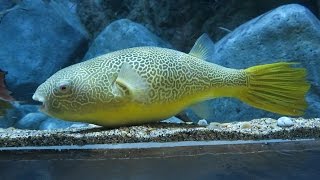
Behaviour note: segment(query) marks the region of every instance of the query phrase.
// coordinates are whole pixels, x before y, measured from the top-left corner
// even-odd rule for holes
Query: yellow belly
[[[96,111],[95,113],[86,115],[86,117],[81,116],[88,122],[95,124],[109,127],[113,127],[127,125],[133,125],[146,123],[153,122],[157,122],[170,117],[178,113],[182,110],[184,106],[180,106],[176,103],[166,104],[157,104],[145,105],[130,103],[116,109],[112,109],[108,110],[107,107],[105,110],[101,109]]]
[[[72,118],[81,121],[91,123],[108,127],[115,127],[129,125],[134,125],[153,122],[158,122],[162,120],[166,119],[177,114],[192,104],[219,96],[223,92],[229,91],[226,89],[215,89],[214,91],[202,92],[188,96],[178,100],[174,100],[168,103],[161,103],[161,102],[149,104],[142,104],[134,102],[128,102],[118,105],[110,107],[110,103],[108,106],[104,105],[101,105],[94,108],[93,113],[88,113],[81,115],[76,115]]]

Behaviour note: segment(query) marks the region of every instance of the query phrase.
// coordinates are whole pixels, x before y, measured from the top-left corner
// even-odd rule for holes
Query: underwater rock
[[[220,123],[216,122],[212,122],[206,127],[211,130],[217,129],[220,129]]]
[[[14,99],[10,94],[12,93],[8,90],[7,90],[5,82],[5,75],[6,73],[0,70],[0,117],[3,117],[5,114],[7,109],[11,108],[12,106],[10,102],[14,100]]]
[[[8,109],[5,114],[4,117],[0,118],[0,128],[3,128],[14,127],[17,121],[18,121],[22,118],[29,113],[37,111],[38,107],[34,105],[22,105],[16,102],[15,102],[13,103],[12,104],[12,108]]]
[[[14,1],[10,0],[4,0],[0,1],[0,23],[2,19],[7,13],[8,13],[13,10],[17,8],[15,5],[18,4]]]
[[[256,18],[242,25],[216,43],[214,58],[211,62],[231,68],[246,68],[254,65],[271,63],[281,61],[293,61],[301,63],[301,66],[307,68],[308,75],[308,79],[312,84],[310,92],[307,98],[309,106],[304,117],[319,117],[320,115],[320,63],[319,64],[320,51],[319,47],[320,41],[320,21],[306,8],[296,4],[292,4],[279,7]],[[251,107],[233,98],[223,98],[210,101],[210,105],[212,109],[209,121],[222,121],[226,119],[231,120],[247,120],[264,117],[270,117],[277,118],[281,116]]]
[[[176,117],[172,117],[170,118],[169,118],[165,120],[164,120],[160,122],[173,123],[179,123],[177,124],[182,123],[183,123],[185,122],[180,119]]]
[[[21,113],[23,117],[24,116],[28,114],[29,113],[34,112],[38,112],[39,106],[36,105],[24,104],[23,105],[18,103],[15,103],[14,106],[17,111],[19,111],[20,115]]]
[[[77,0],[77,10],[82,22],[86,27],[91,35],[95,38],[106,25],[120,18],[126,18],[143,25],[156,34],[167,40],[177,49],[181,51],[188,52],[193,45],[196,39],[204,32],[208,33],[215,41],[220,39],[230,30],[234,29],[248,20],[258,16],[262,13],[283,5],[288,4],[289,0],[278,0],[268,1],[264,0],[240,1],[209,0],[199,1],[181,0],[177,1],[141,0],[109,0],[81,1]],[[316,6],[315,0],[295,0],[294,2],[303,4],[313,12],[317,12],[320,5]]]
[[[155,35],[151,32],[145,27],[137,23],[131,21],[127,19],[122,19],[113,22],[104,29],[97,37],[93,42],[90,47],[83,60],[87,60],[94,57],[107,53],[118,50],[132,47],[143,46],[152,46],[165,47],[170,48],[171,46],[170,44],[164,41]]]
[[[246,122],[245,122],[241,125],[241,129],[250,129],[252,126],[250,123]]]
[[[11,117],[15,117],[15,113],[12,109],[8,109],[7,111],[6,109],[6,112],[4,116],[0,116],[0,128],[5,128],[12,127],[14,124],[18,119],[17,118],[13,118]]]
[[[0,102],[1,100],[4,101],[14,101],[14,98],[10,95],[11,93],[6,87],[5,79],[5,75],[6,73],[2,71],[1,70],[0,68]],[[0,107],[1,109],[1,105]]]
[[[207,126],[208,124],[206,120],[204,119],[200,119],[202,120],[199,120],[197,124],[200,126]]]
[[[65,121],[58,119],[52,118],[38,111],[38,106],[36,105],[22,105],[18,103],[13,103],[13,108],[6,111],[7,112],[4,117],[0,117],[0,128],[7,128],[12,127],[20,129],[39,130],[58,129],[72,127],[87,127],[88,125],[87,123],[73,122]]]
[[[11,0],[1,0],[0,5],[0,11],[4,11],[11,8],[15,5],[15,2]]]
[[[47,116],[42,113],[29,113],[20,120],[15,124],[15,128],[24,129],[37,130],[42,122],[48,118],[48,116]]]
[[[52,118],[48,118],[41,123],[39,127],[39,130],[47,130],[62,129],[72,127],[86,127],[89,125],[85,123],[72,122],[66,121],[65,121],[58,119]]]
[[[40,83],[44,82],[48,77],[58,70],[65,66],[72,64],[81,59],[87,48],[88,36],[75,15],[68,6],[57,1],[27,0],[19,2],[14,10],[9,11],[1,18],[0,25],[0,69],[8,72],[6,79],[8,87],[13,93],[14,97],[20,101],[30,101],[33,93]]]
[[[294,123],[291,118],[287,117],[280,117],[277,121],[277,125],[280,127],[290,127],[294,125]]]

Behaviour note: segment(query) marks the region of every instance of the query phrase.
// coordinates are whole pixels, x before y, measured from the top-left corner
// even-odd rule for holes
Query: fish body
[[[174,115],[191,105],[201,101],[218,97],[236,97],[256,107],[285,114],[301,114],[301,110],[306,107],[303,97],[308,88],[308,84],[300,80],[305,77],[304,69],[293,70],[288,63],[266,65],[262,70],[269,67],[285,68],[285,71],[291,70],[297,74],[296,79],[289,83],[290,87],[299,80],[303,88],[296,90],[300,92],[297,98],[284,100],[285,104],[295,103],[300,105],[289,110],[267,107],[271,105],[260,104],[252,101],[259,100],[263,102],[265,98],[279,97],[278,92],[274,95],[263,92],[262,88],[273,88],[261,86],[259,91],[267,96],[259,96],[253,100],[248,94],[253,82],[252,75],[256,68],[241,70],[227,68],[205,61],[208,55],[210,40],[205,36],[198,40],[196,44],[189,54],[170,49],[155,47],[138,47],[121,50],[103,55],[81,63],[70,66],[59,71],[52,76],[36,90],[33,99],[43,102],[42,111],[54,117],[66,120],[87,122],[109,127],[138,124],[159,121]],[[275,83],[284,82],[285,86],[279,85],[278,91],[288,86],[288,80],[282,79]],[[291,90],[285,89],[283,93],[291,95]],[[269,103],[273,104],[272,99]]]

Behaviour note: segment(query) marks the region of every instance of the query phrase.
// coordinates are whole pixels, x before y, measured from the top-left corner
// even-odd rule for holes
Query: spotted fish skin
[[[100,56],[87,61],[70,66],[58,71],[36,89],[33,99],[44,103],[41,110],[48,115],[65,120],[87,122],[109,127],[114,127],[160,121],[171,116],[175,115],[190,105],[209,99],[220,97],[234,97],[254,107],[284,115],[297,116],[303,115],[307,105],[305,97],[311,85],[306,80],[306,68],[291,67],[295,63],[282,62],[255,66],[240,70],[227,68],[205,61],[210,58],[210,52],[214,52],[214,46],[208,35],[203,34],[196,42],[189,54],[170,49],[155,47],[138,47],[121,50]]]
[[[246,73],[242,70],[229,69],[203,60],[185,53],[169,49],[156,47],[136,47],[113,52],[66,68],[59,71],[38,88],[35,94],[40,97],[45,97],[45,107],[43,111],[52,116],[68,120],[83,121],[89,122],[106,126],[111,126],[141,123],[160,120],[172,116],[190,105],[199,101],[220,96],[231,96],[233,91],[237,89],[232,87],[237,87],[246,86],[247,82]],[[144,97],[142,101],[132,99],[129,92],[116,93],[114,89],[114,83],[122,66],[126,62],[142,79],[146,81],[148,87],[144,93]],[[69,88],[66,93],[61,93],[57,87],[66,82],[69,83]]]

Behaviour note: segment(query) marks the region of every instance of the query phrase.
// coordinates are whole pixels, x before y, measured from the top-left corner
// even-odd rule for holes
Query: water
[[[93,150],[87,151],[90,153],[75,151],[63,151],[52,153],[33,153],[20,152],[12,154],[7,152],[6,159],[1,151],[0,171],[1,179],[35,180],[50,179],[144,179],[214,179],[291,179],[320,179],[320,168],[318,164],[320,161],[320,148],[319,143],[313,143],[294,145],[294,146],[283,143],[275,145],[266,145],[262,144],[256,145],[233,145],[213,146],[183,147],[184,151],[178,147],[165,149],[157,148],[150,151],[145,151],[142,149],[138,149],[131,151],[126,150],[127,155],[131,153],[136,155],[125,158],[117,156],[112,150],[104,150],[98,153]],[[123,155],[124,151],[118,153]],[[24,160],[17,160],[21,158]]]
[[[5,132],[6,128],[48,130],[77,126],[82,126],[77,123],[67,122],[47,116],[41,113],[32,98],[38,86],[62,68],[111,52],[136,46],[159,46],[188,53],[195,42],[203,33],[207,33],[214,42],[208,61],[230,68],[246,68],[261,64],[265,64],[283,61],[294,61],[301,63],[301,67],[306,68],[311,88],[306,99],[310,105],[306,110],[304,118],[320,117],[320,96],[319,92],[320,76],[319,50],[320,38],[320,0],[272,0],[222,1],[216,0],[182,1],[160,1],[154,0],[118,1],[114,0],[102,1],[56,0],[0,0],[0,133]],[[153,146],[141,144],[112,145],[108,146],[86,145],[79,148],[59,147],[0,148],[0,180],[89,179],[222,179],[320,179],[320,169],[318,165],[320,158],[320,144],[317,140],[310,142],[276,142],[241,144],[234,143],[202,144],[186,144],[162,146]],[[280,115],[250,107],[231,97],[209,102],[203,109],[205,119],[216,122],[248,120],[267,117],[278,118]],[[87,92],[102,93],[100,86],[92,88],[92,79],[73,75],[70,70],[69,77],[78,77],[69,84],[71,78],[63,79],[53,86],[57,90],[62,89],[59,96],[65,99],[58,101],[58,107],[69,107],[74,115],[74,104],[86,104],[84,99],[90,99]],[[256,90],[257,93],[268,92],[264,97],[269,97],[275,94],[275,102],[281,97],[290,97],[295,94],[302,95],[301,88],[293,87],[297,92],[279,95],[277,90]],[[170,76],[167,81],[163,81],[164,88],[159,87],[159,94],[168,87],[173,87],[172,92],[176,92],[175,86],[183,87],[186,82],[173,81]],[[318,125],[306,135],[301,132],[292,133],[288,131],[292,138],[305,137],[318,137]],[[196,122],[201,118],[191,111],[179,116]],[[186,69],[184,74],[174,74],[181,71],[167,71],[162,74],[172,74],[179,79],[189,80]],[[96,82],[106,82],[104,76],[119,77],[118,74],[104,73]],[[80,87],[89,90],[71,91],[79,87],[72,87],[81,79]],[[143,71],[130,67],[137,74],[144,79]],[[86,115],[85,110],[90,108],[81,108],[77,113]],[[77,103],[61,103],[76,100],[82,101]],[[7,137],[3,136],[1,140],[6,145]],[[43,141],[54,144],[49,137]],[[9,101],[18,101],[9,107]],[[188,64],[190,70],[198,68]],[[279,108],[267,108],[274,111]],[[61,110],[65,115],[69,111]],[[257,95],[259,101],[264,99]],[[197,74],[205,75],[205,71]],[[69,92],[62,92],[67,88]],[[284,84],[282,79],[279,84]]]

